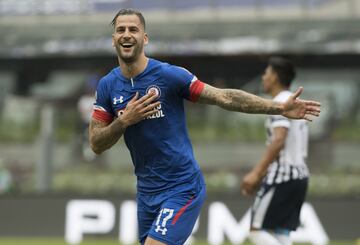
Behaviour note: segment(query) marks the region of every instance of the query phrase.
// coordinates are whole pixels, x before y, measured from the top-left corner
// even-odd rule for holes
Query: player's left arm
[[[288,128],[284,127],[275,127],[274,130],[274,134],[271,143],[267,147],[262,157],[259,162],[243,179],[241,187],[242,193],[245,195],[250,195],[254,193],[261,182],[264,176],[266,175],[269,165],[279,156],[280,152],[284,147],[286,140],[288,132]]]
[[[218,105],[218,106],[231,111],[237,111],[247,113],[260,114],[281,115],[293,119],[304,119],[311,121],[311,116],[319,116],[320,112],[320,103],[315,101],[302,100],[298,99],[304,88],[300,87],[285,103],[281,103],[266,99],[257,96],[238,89],[220,89],[207,84],[205,84],[199,96],[198,102],[208,104]]]

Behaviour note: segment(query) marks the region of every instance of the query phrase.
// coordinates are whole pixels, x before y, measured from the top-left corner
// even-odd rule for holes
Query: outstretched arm
[[[211,104],[216,105],[230,111],[235,111],[247,113],[262,114],[281,114],[283,111],[283,105],[274,101],[265,99],[238,89],[223,89],[217,88],[207,84],[206,84],[199,98],[199,103]]]
[[[238,89],[221,89],[205,84],[204,88],[200,94],[199,101],[201,103],[217,105],[227,110],[243,112],[245,113],[282,115],[292,119],[305,119],[311,121],[310,115],[318,116],[320,112],[320,102],[303,100],[297,99],[304,89],[300,88],[284,103],[280,103],[257,96]]]
[[[131,125],[135,124],[141,121],[157,112],[156,108],[161,102],[153,102],[157,96],[156,94],[148,94],[138,99],[138,92],[127,105],[125,109],[123,114],[110,123],[103,122],[92,118],[89,128],[89,139],[90,145],[93,151],[97,154],[99,154],[113,146],[121,137],[124,133],[127,127]]]

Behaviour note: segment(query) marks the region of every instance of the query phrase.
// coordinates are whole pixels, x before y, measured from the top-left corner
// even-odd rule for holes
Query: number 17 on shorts
[[[161,233],[162,235],[166,235],[167,230],[166,226],[169,220],[173,217],[174,211],[174,209],[164,208],[162,208],[157,218],[156,223],[156,227],[155,232]]]
[[[177,245],[184,244],[186,240],[191,234],[193,228],[198,217],[200,213],[201,207],[205,199],[205,187],[204,185],[196,195],[180,196],[171,198],[164,202],[156,218],[153,223],[148,235],[153,238],[169,245]]]

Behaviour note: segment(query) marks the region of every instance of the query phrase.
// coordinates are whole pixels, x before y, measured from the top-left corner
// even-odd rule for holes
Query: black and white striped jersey
[[[265,184],[271,185],[274,184],[279,184],[294,179],[301,179],[309,177],[309,172],[306,163],[308,148],[308,127],[305,120],[292,120],[280,115],[271,115],[266,119],[265,125],[267,132],[267,144],[271,144],[274,130],[277,127],[284,127],[288,128],[287,138],[284,146],[275,160],[269,167],[267,174],[264,180]],[[288,91],[281,91],[273,100],[277,102],[284,102],[293,94]]]

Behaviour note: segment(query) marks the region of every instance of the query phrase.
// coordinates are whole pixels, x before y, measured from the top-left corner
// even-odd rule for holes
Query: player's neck
[[[121,71],[122,75],[127,78],[132,78],[138,75],[143,72],[146,68],[148,63],[148,59],[145,55],[141,55],[137,60],[131,63],[127,63],[123,61],[119,58],[119,64]]]

